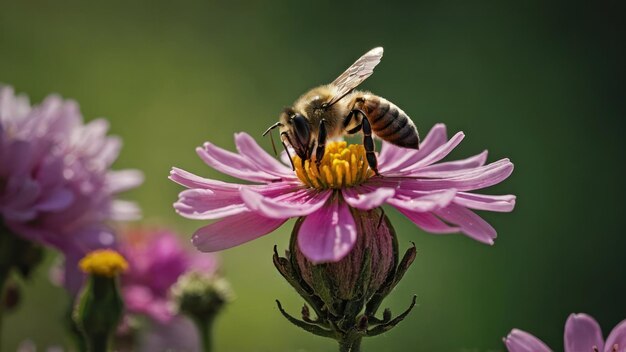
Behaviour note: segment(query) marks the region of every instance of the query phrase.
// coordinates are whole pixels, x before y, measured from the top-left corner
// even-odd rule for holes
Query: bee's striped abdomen
[[[367,115],[373,131],[375,135],[384,140],[398,146],[414,149],[419,149],[419,136],[416,128],[413,122],[408,115],[394,104],[381,97],[367,94],[363,96],[361,101],[357,100],[355,107],[362,109]]]

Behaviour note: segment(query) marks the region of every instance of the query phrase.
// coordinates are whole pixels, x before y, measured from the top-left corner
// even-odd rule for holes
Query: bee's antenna
[[[269,132],[271,132],[274,129],[278,127],[282,127],[283,125],[282,123],[278,122],[268,128],[263,134],[263,136],[267,135],[269,133],[274,153],[276,156],[278,155],[273,138],[273,134]]]
[[[270,131],[278,127],[282,127],[284,125],[280,122],[278,122],[272,125],[262,134],[263,136],[267,135]]]
[[[270,133],[270,138],[273,149],[275,156],[278,156],[277,150],[275,146],[275,144],[273,138],[273,133]]]

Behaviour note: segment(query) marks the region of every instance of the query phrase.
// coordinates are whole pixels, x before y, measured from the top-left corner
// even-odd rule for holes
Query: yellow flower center
[[[307,186],[318,189],[327,189],[331,188],[336,189],[350,187],[360,184],[374,173],[368,167],[365,150],[363,146],[359,144],[347,145],[346,141],[328,142],[321,162],[318,167],[317,162],[310,160],[306,160],[303,167],[301,160],[297,155],[293,157],[293,162],[297,176]]]
[[[85,273],[99,276],[114,277],[120,273],[125,272],[128,268],[128,263],[122,255],[115,251],[110,249],[103,249],[101,250],[96,250],[89,253],[79,262],[79,268]]]

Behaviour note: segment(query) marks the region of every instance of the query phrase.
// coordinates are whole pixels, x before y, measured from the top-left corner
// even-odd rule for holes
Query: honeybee
[[[281,114],[278,122],[271,126],[265,131],[264,136],[275,128],[280,127],[280,136],[284,149],[289,153],[286,143],[290,145],[304,164],[305,160],[311,160],[315,150],[315,160],[318,166],[324,155],[326,141],[331,138],[362,132],[367,161],[371,170],[378,176],[377,162],[372,134],[397,146],[419,150],[419,135],[414,123],[406,113],[390,101],[366,91],[358,91],[354,89],[371,75],[383,56],[383,47],[377,47],[367,52],[331,83],[311,89],[296,100],[292,107],[285,108]]]

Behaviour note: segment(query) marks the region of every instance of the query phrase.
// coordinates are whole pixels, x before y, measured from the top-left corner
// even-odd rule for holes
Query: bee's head
[[[281,115],[280,120],[282,125],[281,130],[281,139],[284,135],[285,138],[294,149],[295,153],[299,156],[302,161],[310,159],[312,151],[311,142],[311,127],[309,122],[305,115],[296,112],[291,108],[286,108]]]

